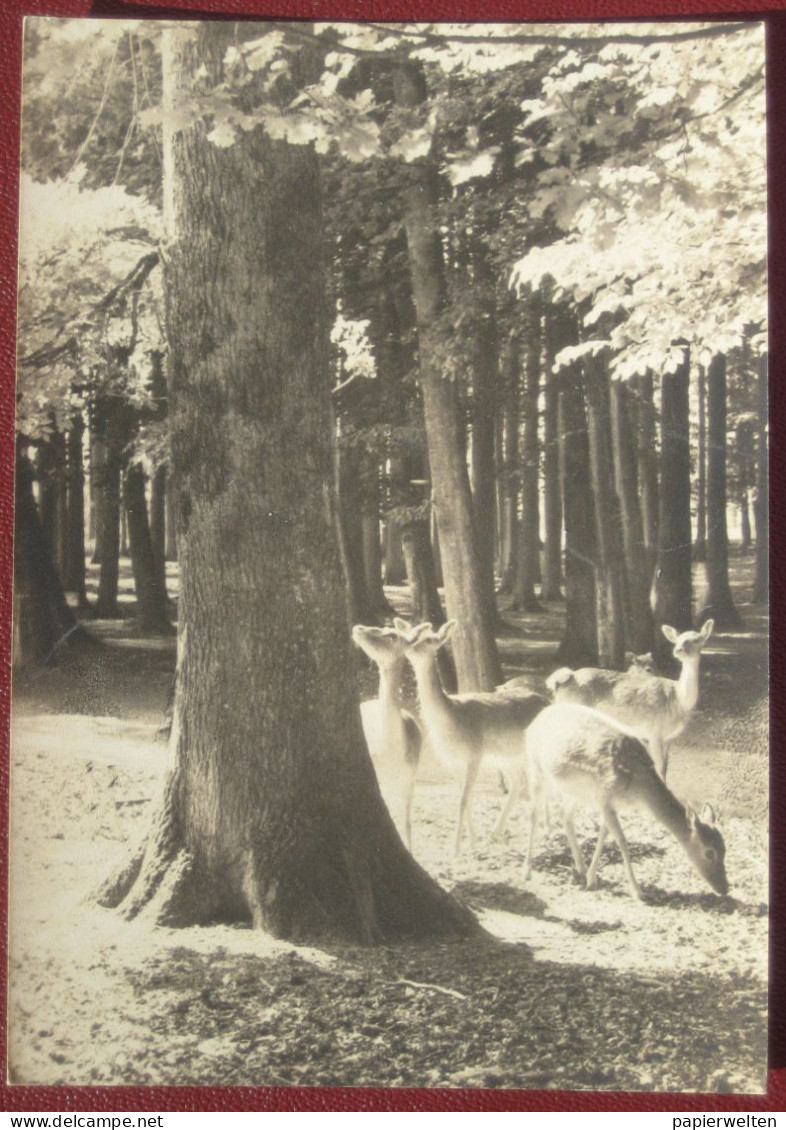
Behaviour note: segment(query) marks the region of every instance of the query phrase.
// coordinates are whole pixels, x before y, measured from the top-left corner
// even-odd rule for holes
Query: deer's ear
[[[710,826],[715,826],[717,822],[716,812],[711,804],[705,803],[701,811],[700,818],[703,823]]]
[[[673,644],[676,644],[679,638],[679,633],[671,626],[663,624],[661,628],[663,634],[668,641]]]
[[[631,651],[625,651],[625,663],[629,666],[634,664],[636,660],[636,655]]]
[[[700,635],[703,643],[706,643],[712,633],[714,626],[714,619],[708,619],[704,624],[701,630]]]
[[[457,621],[453,620],[449,620],[438,629],[436,636],[440,646],[442,646],[449,639],[457,625]]]
[[[405,621],[399,617],[395,617],[393,622],[397,633],[401,636],[406,636],[410,631],[410,625]]]

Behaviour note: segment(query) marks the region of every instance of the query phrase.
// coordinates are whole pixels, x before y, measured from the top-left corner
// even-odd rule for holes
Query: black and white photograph
[[[767,1077],[769,864],[767,146],[764,23],[750,20],[553,23],[376,23],[27,17],[25,22],[20,169],[9,863],[8,1082],[17,1085],[445,1088],[763,1094]]]

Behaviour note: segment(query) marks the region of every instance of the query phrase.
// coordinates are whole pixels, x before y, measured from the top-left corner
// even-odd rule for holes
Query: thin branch
[[[534,33],[513,34],[501,36],[488,35],[459,35],[406,29],[396,25],[369,23],[362,25],[403,40],[419,41],[434,45],[450,45],[464,43],[487,45],[492,42],[503,44],[542,45],[602,46],[611,43],[647,45],[663,42],[675,42],[729,35],[751,29],[753,21],[705,25],[700,29],[660,34],[616,33],[612,31],[603,35],[569,35]]]
[[[94,314],[104,312],[123,294],[130,291],[136,297],[148,277],[159,261],[158,252],[152,252],[140,259],[128,274],[101,299],[90,307],[81,318],[72,319],[72,323],[86,320]],[[75,350],[77,346],[77,334],[72,334],[58,346],[51,343],[17,360],[19,367],[39,369],[51,364]]]
[[[89,128],[87,135],[78,150],[71,168],[72,173],[76,167],[92,137],[105,107],[109,93],[114,72],[119,46],[120,40],[118,40],[109,65],[102,95],[98,108]]]
[[[421,983],[406,979],[400,979],[393,983],[397,985],[402,985],[413,988],[437,992],[447,995],[459,1000],[468,1000],[467,996],[455,990],[429,983]]]

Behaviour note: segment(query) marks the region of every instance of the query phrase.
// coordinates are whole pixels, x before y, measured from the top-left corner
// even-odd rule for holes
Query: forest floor
[[[525,804],[512,816],[501,843],[491,843],[490,831],[504,798],[494,773],[481,778],[472,804],[480,838],[477,853],[450,860],[457,805],[457,784],[428,756],[422,769],[413,812],[414,856],[443,884],[472,907],[492,937],[466,944],[314,949],[279,943],[249,929],[220,926],[173,931],[123,919],[91,902],[92,892],[145,828],[168,759],[161,729],[174,666],[174,642],[138,640],[123,622],[90,624],[108,646],[99,664],[92,658],[21,676],[15,681],[11,754],[9,1080],[19,1084],[313,1085],[762,1092],[766,1082],[768,908],[767,761],[767,621],[763,610],[744,603],[750,587],[750,558],[733,558],[734,586],[745,624],[744,633],[713,636],[703,658],[700,707],[673,753],[669,784],[681,798],[720,804],[731,893],[721,899],[706,888],[674,840],[643,814],[622,816],[645,901],[636,903],[627,892],[617,847],[606,847],[598,891],[586,892],[574,880],[563,834],[555,827],[542,842],[531,881],[522,881]],[[518,630],[499,639],[507,674],[548,675],[564,612],[554,605],[533,616],[504,615]],[[578,830],[588,850],[596,828],[589,818]],[[406,590],[389,590],[390,599],[405,613]]]

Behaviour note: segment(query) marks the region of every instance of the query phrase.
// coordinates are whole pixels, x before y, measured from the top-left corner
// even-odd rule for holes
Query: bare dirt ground
[[[557,827],[543,840],[531,881],[522,878],[526,806],[514,813],[501,843],[491,843],[490,832],[503,798],[493,773],[480,780],[473,804],[479,835],[478,853],[450,860],[458,787],[430,757],[423,764],[414,809],[414,854],[427,869],[475,910],[491,937],[461,945],[315,950],[279,943],[251,930],[226,926],[174,931],[126,921],[90,902],[91,893],[145,827],[168,760],[160,733],[174,660],[173,644],[135,640],[121,624],[92,624],[109,646],[100,666],[91,660],[20,677],[15,684],[11,770],[11,850],[10,1081],[31,1084],[237,1084],[491,1087],[762,1092],[765,1085],[767,1002],[767,789],[766,624],[762,611],[744,603],[750,561],[735,558],[735,585],[747,630],[742,635],[714,637],[704,656],[700,707],[673,755],[670,785],[683,799],[720,803],[731,892],[723,899],[709,892],[669,834],[642,814],[622,817],[645,902],[630,899],[616,847],[606,847],[598,891],[586,892],[574,881],[565,839]],[[548,674],[563,612],[556,605],[535,616],[508,618],[521,630],[500,640],[507,673]],[[588,851],[596,831],[590,814],[579,831]],[[403,612],[404,591],[390,591]]]

